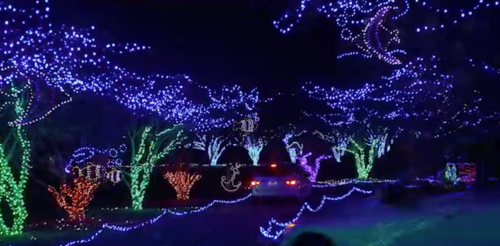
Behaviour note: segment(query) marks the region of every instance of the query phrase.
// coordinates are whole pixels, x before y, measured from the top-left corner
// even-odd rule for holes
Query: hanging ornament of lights
[[[118,183],[122,180],[123,176],[122,172],[121,171],[116,169],[117,168],[112,168],[111,170],[106,173],[106,179],[113,183],[113,184],[117,184]]]
[[[254,113],[249,115],[245,119],[238,121],[234,123],[233,130],[237,131],[241,131],[244,133],[251,133],[257,130],[258,126],[259,118],[257,114],[258,113]]]
[[[78,177],[84,177],[89,179],[94,182],[95,182],[104,178],[105,178],[106,173],[106,169],[104,166],[88,162],[85,166],[81,168],[78,166],[72,166],[73,174],[74,175]]]

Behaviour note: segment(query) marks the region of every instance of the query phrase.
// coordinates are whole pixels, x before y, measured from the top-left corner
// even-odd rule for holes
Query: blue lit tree
[[[424,63],[424,59],[418,58],[414,61],[409,63],[402,68],[396,68],[390,76],[382,78],[378,85],[368,84],[359,89],[342,90],[334,88],[325,89],[308,83],[303,88],[311,98],[325,102],[331,111],[327,113],[305,113],[310,116],[316,116],[335,129],[333,136],[317,133],[319,137],[334,144],[334,149],[354,153],[360,178],[367,178],[375,157],[379,157],[387,151],[395,138],[403,129],[413,133],[422,131],[431,132],[430,137],[436,138],[450,133],[450,127],[454,130],[477,125],[483,119],[479,107],[480,97],[473,91],[468,99],[457,98],[458,93],[453,86],[454,76],[439,73],[439,67],[435,59]],[[351,147],[345,148],[347,138]],[[334,155],[340,155],[334,151]]]
[[[359,89],[342,90],[334,88],[325,89],[308,83],[303,88],[311,98],[325,102],[331,111],[327,113],[306,114],[320,118],[332,128],[336,129],[332,135],[317,133],[319,137],[333,144],[333,153],[336,158],[347,152],[352,153],[355,157],[359,178],[367,178],[376,158],[381,156],[389,150],[391,145],[402,129],[414,129],[423,126],[414,122],[425,122],[430,120],[434,122],[442,117],[442,113],[451,106],[452,93],[451,76],[444,74],[438,74],[437,65],[427,69],[423,59],[417,58],[416,60],[407,64],[402,68],[396,68],[390,76],[384,77],[376,84],[368,84]]]
[[[311,98],[323,101],[329,106],[331,112],[318,114],[306,112],[310,116],[316,116],[325,122],[335,130],[331,136],[316,132],[317,135],[333,144],[333,153],[337,160],[346,152],[354,153],[357,164],[363,164],[357,160],[366,159],[360,150],[367,148],[368,160],[364,162],[368,168],[374,157],[384,152],[382,146],[390,147],[392,137],[397,136],[401,128],[419,137],[433,138],[444,137],[458,130],[478,126],[482,121],[493,116],[484,113],[479,107],[482,99],[478,92],[470,88],[459,88],[461,78],[450,73],[450,65],[457,62],[437,57],[435,48],[427,59],[410,55],[400,48],[404,45],[409,50],[417,52],[428,51],[427,46],[430,42],[434,48],[436,43],[430,37],[420,42],[400,42],[404,41],[417,40],[418,34],[439,31],[454,24],[460,23],[461,19],[475,15],[478,9],[499,5],[495,2],[481,0],[471,9],[442,8],[433,2],[412,0],[408,1],[356,1],[346,0],[336,1],[296,0],[297,8],[289,11],[273,23],[281,33],[286,34],[299,25],[302,18],[314,11],[334,21],[340,31],[340,38],[347,43],[352,44],[353,50],[339,55],[338,59],[353,56],[379,60],[381,64],[386,64],[394,70],[391,75],[366,85],[359,89],[341,90],[334,88],[325,89],[310,83],[303,88]],[[405,30],[405,40],[401,40],[400,33],[395,27],[399,21],[405,19],[406,27],[415,19],[421,22],[423,16],[423,22],[418,23],[414,30]],[[473,66],[481,66],[498,74],[500,70],[495,70],[488,66],[466,59]],[[369,168],[359,169],[360,176],[368,177]],[[370,69],[359,66],[360,72]],[[442,23],[435,21],[441,19]]]
[[[334,157],[336,161],[340,163],[341,162],[341,158],[345,155],[347,147],[351,141],[352,138],[344,132],[335,132],[331,135],[326,135],[318,131],[316,131],[313,133],[323,140],[327,141],[328,142],[333,145],[331,148]]]
[[[241,136],[242,137],[236,139],[237,144],[245,148],[248,152],[250,158],[251,158],[253,166],[257,166],[259,163],[260,155],[264,147],[267,143],[267,142],[266,138],[262,137],[255,136],[255,134],[245,134]]]
[[[205,132],[215,128],[226,128],[232,124],[236,114],[244,110],[251,110],[259,100],[259,92],[255,89],[245,91],[239,86],[211,88],[197,84],[187,75],[174,75],[155,74],[145,75],[132,72],[112,59],[123,54],[148,50],[150,47],[133,43],[129,44],[108,43],[95,39],[95,27],[83,28],[48,23],[50,9],[49,1],[33,1],[31,6],[25,9],[14,0],[10,6],[6,1],[2,7],[2,16],[5,25],[0,46],[0,68],[7,69],[15,68],[14,76],[22,75],[38,79],[36,83],[43,83],[72,95],[87,92],[111,98],[140,115],[153,114],[175,124],[185,124],[195,131]],[[200,89],[203,102],[198,104],[187,92]],[[0,87],[6,85],[0,82]]]
[[[210,166],[216,166],[217,162],[224,151],[229,144],[230,146],[230,142],[228,138],[223,136],[210,136],[204,135],[200,135],[197,133],[196,135],[197,139],[193,143],[193,148],[207,152],[210,163]]]

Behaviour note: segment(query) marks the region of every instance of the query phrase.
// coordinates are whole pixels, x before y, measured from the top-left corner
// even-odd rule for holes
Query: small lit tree
[[[359,179],[367,179],[373,167],[375,160],[383,155],[390,150],[390,147],[393,141],[397,137],[401,130],[399,128],[393,135],[389,135],[389,128],[379,128],[375,130],[368,129],[365,133],[360,132],[353,134],[352,138],[335,131],[333,135],[328,135],[317,132],[316,133],[320,138],[335,144],[332,148],[333,154],[338,156],[342,153],[346,152],[354,155],[355,163]],[[344,138],[348,140],[347,144],[344,143]],[[362,138],[363,134],[367,136],[366,138]],[[354,138],[356,137],[361,138],[357,140]],[[343,144],[339,144],[340,141]]]
[[[99,182],[93,180],[89,178],[81,176],[83,177],[78,177],[73,180],[73,188],[66,184],[61,185],[59,193],[55,188],[51,186],[48,187],[49,192],[53,194],[58,204],[61,208],[65,209],[69,216],[71,220],[76,221],[82,221],[85,217],[85,208],[89,205],[93,198],[93,193],[99,187]]]
[[[154,131],[152,126],[143,127],[133,133],[129,131],[129,137],[131,141],[131,150],[132,154],[130,170],[130,176],[131,180],[130,185],[130,189],[132,200],[132,209],[142,209],[146,188],[149,184],[151,172],[152,172],[155,164],[161,159],[168,155],[174,148],[178,147],[185,138],[183,134],[184,132],[178,125],[160,131]]]
[[[195,182],[201,178],[201,175],[197,174],[190,174],[188,169],[184,170],[179,170],[172,172],[168,171],[164,173],[164,178],[168,180],[168,181],[173,187],[176,192],[177,200],[189,200],[190,191]]]
[[[243,146],[248,152],[250,158],[251,158],[253,166],[257,166],[259,163],[260,155],[264,147],[267,143],[266,139],[262,137],[257,137],[249,135],[243,135],[240,139],[236,139],[239,145]]]
[[[207,135],[202,135],[196,134],[198,140],[193,142],[193,148],[207,152],[210,162],[210,166],[216,166],[218,160],[226,148],[230,143],[227,139],[221,136],[215,137],[210,138],[209,136],[207,141]]]
[[[338,133],[338,132],[332,135],[325,135],[318,131],[314,131],[314,135],[316,135],[323,140],[324,140],[334,145],[331,148],[334,157],[336,161],[340,163],[341,162],[341,158],[345,155],[346,151],[345,150],[347,147],[350,141],[350,137],[344,134]]]

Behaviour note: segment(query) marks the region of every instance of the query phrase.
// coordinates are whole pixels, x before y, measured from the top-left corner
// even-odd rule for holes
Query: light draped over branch
[[[338,132],[334,133],[334,135],[327,135],[322,133],[316,130],[313,134],[317,135],[320,139],[327,141],[334,145],[331,149],[334,157],[337,162],[341,162],[341,156],[342,158],[345,154],[345,150],[347,147],[350,141],[349,142],[350,137],[344,134],[342,134]]]
[[[376,157],[379,158],[386,153],[390,151],[390,148],[396,138],[398,137],[402,130],[401,128],[397,129],[394,134],[389,135],[389,129],[387,128],[379,128],[379,129],[375,131],[371,130],[368,130],[368,136],[366,140],[368,146],[374,145],[373,146],[374,150],[376,154]]]
[[[253,166],[257,166],[259,163],[260,156],[261,152],[266,144],[267,144],[267,140],[263,137],[257,137],[249,135],[244,135],[243,134],[242,139],[236,139],[239,145],[244,147],[248,152],[253,164]]]
[[[158,132],[152,131],[153,127],[149,126],[144,127],[134,134],[128,133],[131,141],[132,163],[130,168],[131,184],[132,207],[135,209],[142,209],[145,192],[150,180],[150,175],[155,165],[158,161],[166,156],[174,149],[180,145],[185,138],[183,129],[177,125]],[[139,146],[135,146],[138,139],[139,141]]]
[[[358,178],[363,179],[367,179],[373,167],[374,161],[389,151],[391,145],[398,136],[402,129],[398,129],[393,135],[389,135],[389,128],[378,128],[374,130],[368,128],[365,133],[359,132],[355,133],[352,137],[336,132],[332,135],[326,135],[317,131],[315,132],[321,139],[335,144],[332,148],[333,153],[338,162],[341,156],[346,152],[350,153],[354,155],[356,167],[358,174]],[[366,139],[359,140],[355,140],[356,136],[358,139],[363,135],[367,135]]]
[[[292,163],[296,163],[297,161],[297,157],[303,155],[303,145],[295,141],[293,141],[293,139],[298,137],[307,132],[308,131],[298,131],[295,126],[291,125],[290,124],[289,129],[285,130],[285,132],[284,136],[282,140],[289,155],[290,159]]]
[[[332,157],[331,155],[322,155],[315,159],[315,161],[313,165],[309,164],[307,158],[311,156],[312,154],[313,153],[309,153],[302,156],[296,157],[299,161],[300,166],[309,174],[309,178],[308,176],[310,182],[316,182],[320,167],[321,163],[321,161],[328,159]]]
[[[209,138],[207,139],[207,135],[202,135],[196,134],[198,140],[193,142],[193,148],[207,152],[210,162],[211,167],[212,166],[216,166],[218,160],[226,148],[230,143],[227,139],[221,136]]]

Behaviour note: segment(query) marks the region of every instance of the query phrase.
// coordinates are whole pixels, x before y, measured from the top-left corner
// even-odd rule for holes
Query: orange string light
[[[49,185],[48,189],[54,196],[58,204],[61,208],[65,209],[69,216],[71,220],[76,221],[82,221],[85,217],[85,209],[93,199],[93,194],[99,185],[99,183],[92,180],[92,179],[85,177],[78,177],[73,180],[74,187],[72,188],[67,184],[61,185],[59,193],[54,187],[50,186]]]
[[[190,174],[186,171],[176,171],[174,172],[168,172],[164,173],[164,178],[168,180],[168,181],[174,188],[176,192],[177,198],[179,200],[188,200],[191,187],[193,186],[195,182],[199,180],[202,176],[198,174]]]

